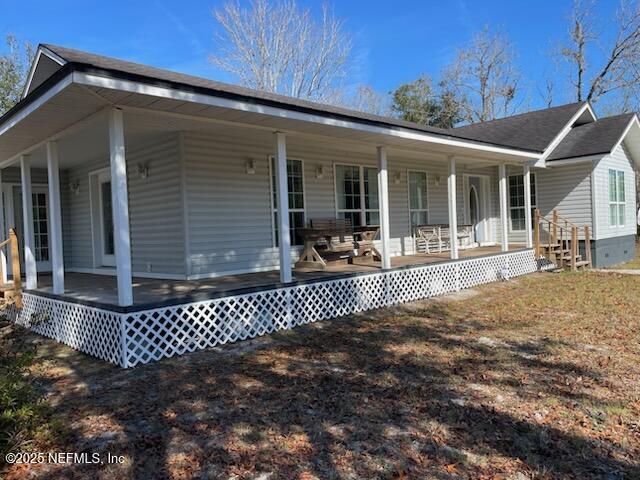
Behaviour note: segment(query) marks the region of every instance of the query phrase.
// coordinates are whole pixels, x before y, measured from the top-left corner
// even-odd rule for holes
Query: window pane
[[[621,226],[625,225],[625,205],[619,203],[618,208],[618,225]]]
[[[426,210],[428,208],[427,203],[427,177],[425,172],[409,172],[409,187],[410,209],[422,209]]]
[[[339,210],[352,209],[360,209],[360,178],[359,167],[342,165],[336,165],[336,187],[338,207]]]
[[[525,208],[516,208],[511,210],[511,214],[512,230],[525,230]]]
[[[622,171],[618,171],[617,179],[618,181],[618,186],[617,190],[618,196],[618,202],[620,202],[624,203],[625,201],[625,181],[624,172]]]
[[[616,204],[610,204],[609,207],[610,210],[609,215],[609,224],[612,226],[616,226],[618,217],[617,210],[618,205]]]
[[[609,202],[613,202],[617,201],[617,196],[616,171],[614,170],[609,170]]]
[[[338,215],[341,218],[348,219],[352,220],[351,221],[352,226],[360,226],[361,224],[361,214],[358,210],[358,212],[343,212]]]
[[[415,211],[411,212],[411,223],[412,227],[429,224],[428,223],[428,213],[425,211]]]
[[[114,232],[112,212],[111,184],[110,180],[101,184],[101,188],[102,206],[103,210],[102,214],[103,223],[102,227],[103,231],[103,247],[105,255],[114,255]]]
[[[365,206],[366,209],[375,209],[379,208],[378,199],[377,169],[373,168],[369,168],[365,167],[364,170]]]
[[[524,207],[524,183],[522,175],[509,176],[509,184],[510,206],[513,207]]]
[[[367,211],[366,214],[366,225],[378,225],[380,224],[379,219],[379,212],[377,211]]]

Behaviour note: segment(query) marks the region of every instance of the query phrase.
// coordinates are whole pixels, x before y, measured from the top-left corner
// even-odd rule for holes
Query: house
[[[636,232],[635,167],[640,161],[640,124],[633,114],[598,119],[588,103],[577,103],[446,130],[257,91],[61,47],[40,44],[21,101],[0,119],[1,227],[6,236],[10,227],[17,228],[25,276],[24,307],[13,311],[18,322],[90,354],[127,367],[300,324],[427,297],[538,270],[542,260],[534,253],[534,210],[548,219],[554,210],[569,223],[580,226],[580,245],[590,245],[593,264],[603,266],[632,258]],[[344,219],[342,227],[376,226],[375,253],[316,268],[295,268],[314,219]],[[426,225],[438,243],[425,254],[418,237]],[[0,260],[6,265],[6,248]]]

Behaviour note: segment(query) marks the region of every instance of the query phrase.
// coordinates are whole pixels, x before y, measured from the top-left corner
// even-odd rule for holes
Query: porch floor
[[[181,300],[199,301],[209,298],[213,295],[226,292],[265,286],[279,283],[279,271],[264,272],[224,276],[216,278],[196,280],[176,280],[154,279],[134,277],[133,284],[134,307],[145,306],[160,306],[164,304],[177,303]],[[65,276],[65,293],[63,297],[67,299],[98,304],[108,307],[117,305],[117,284],[115,276],[94,274],[67,272]],[[295,269],[293,273],[294,281],[305,281],[330,277],[334,278],[357,272],[374,272],[380,270],[380,262],[372,262],[365,265],[331,265],[324,271],[301,269]],[[391,259],[392,267],[400,267],[441,262],[450,260],[450,253],[447,251],[440,254],[396,256]],[[459,250],[460,259],[491,254],[500,253],[500,246],[491,246]],[[37,291],[52,294],[52,278],[50,274],[39,274]],[[510,245],[508,250],[516,250],[524,247],[520,245]]]

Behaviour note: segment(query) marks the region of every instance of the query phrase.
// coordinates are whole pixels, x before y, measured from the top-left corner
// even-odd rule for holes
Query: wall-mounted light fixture
[[[245,163],[245,168],[246,174],[248,174],[252,175],[256,173],[255,164],[255,163],[254,159],[248,159]]]
[[[393,175],[393,180],[394,184],[400,184],[401,180],[401,173],[399,172],[395,172]]]
[[[434,178],[434,182],[435,186],[439,186],[441,181],[441,179],[440,175],[435,175]]]
[[[69,183],[69,188],[70,192],[76,195],[79,195],[80,191],[80,184],[78,180]]]
[[[137,171],[138,175],[141,179],[145,179],[148,178],[149,172],[149,168],[148,163],[143,164],[138,162],[137,167]]]
[[[324,177],[324,166],[322,165],[318,165],[315,170],[315,175],[316,179],[323,179]]]

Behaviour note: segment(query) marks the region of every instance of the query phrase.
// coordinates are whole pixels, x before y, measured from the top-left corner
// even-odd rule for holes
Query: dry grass
[[[639,242],[636,246],[636,254],[635,259],[631,261],[620,265],[616,265],[616,266],[611,268],[620,269],[640,269],[640,244]]]
[[[45,340],[39,349],[44,353],[36,373],[48,389],[51,408],[73,431],[57,448],[68,451],[108,452],[127,456],[125,464],[106,466],[35,466],[11,469],[7,478],[20,478],[29,472],[35,478],[194,478],[471,478],[475,479],[550,478],[640,478],[640,284],[637,277],[595,273],[577,274],[537,274],[508,283],[489,285],[464,298],[424,302],[313,325],[223,349],[202,352],[127,371],[108,366]]]

